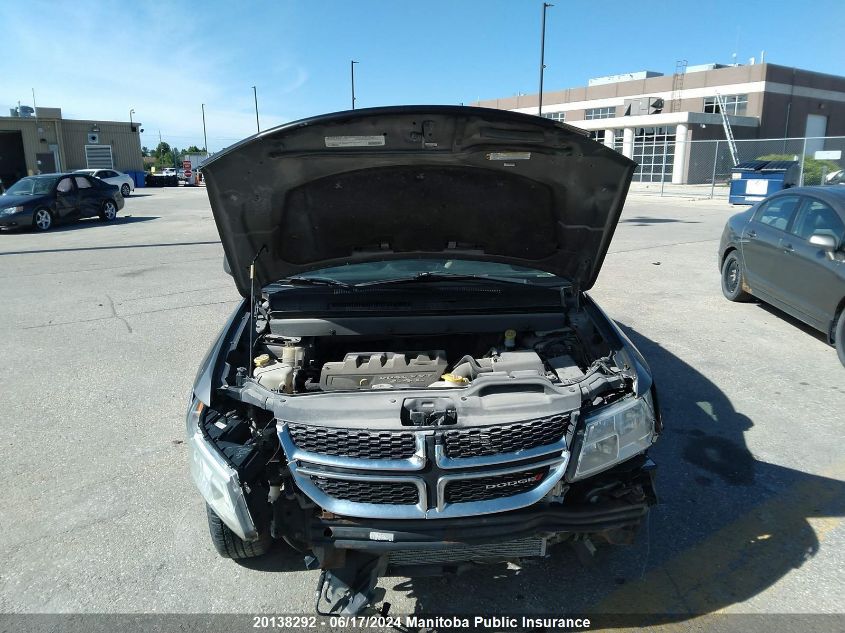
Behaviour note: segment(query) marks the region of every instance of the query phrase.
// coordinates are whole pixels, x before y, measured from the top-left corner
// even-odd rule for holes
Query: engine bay
[[[583,380],[593,361],[574,328],[563,328],[558,330],[541,332],[510,329],[501,332],[390,337],[358,336],[333,336],[289,337],[268,333],[259,336],[253,349],[252,379],[268,389],[287,393],[434,388],[453,389],[467,386],[483,377],[544,378],[556,384],[570,384]]]

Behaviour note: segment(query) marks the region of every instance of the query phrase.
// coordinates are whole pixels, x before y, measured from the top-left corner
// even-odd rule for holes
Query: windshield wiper
[[[360,287],[393,284],[413,283],[421,281],[488,281],[500,283],[504,283],[524,285],[535,285],[525,278],[503,277],[488,275],[464,274],[453,274],[428,271],[430,272],[421,272],[409,277],[396,278],[363,282],[354,285],[354,287]]]
[[[293,276],[281,280],[282,283],[288,283],[292,285],[298,285],[333,286],[347,288],[353,288],[353,286],[347,283],[334,279],[326,277],[311,277]]]

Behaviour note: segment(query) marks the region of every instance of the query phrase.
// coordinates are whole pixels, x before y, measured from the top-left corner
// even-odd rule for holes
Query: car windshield
[[[6,190],[6,195],[42,195],[50,192],[55,185],[58,179],[57,177],[28,177],[20,180]]]
[[[517,282],[556,285],[565,281],[550,273],[528,268],[492,262],[452,259],[404,259],[362,263],[325,268],[296,275],[297,279],[331,280],[348,284],[368,283],[395,280],[447,276],[509,279]]]

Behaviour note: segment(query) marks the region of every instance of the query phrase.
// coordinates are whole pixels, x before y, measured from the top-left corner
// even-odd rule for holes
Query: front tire
[[[42,232],[48,231],[53,226],[53,217],[51,212],[47,209],[42,208],[36,210],[33,214],[33,220],[32,225],[37,231]]]
[[[836,349],[840,361],[845,367],[845,309],[840,314],[834,329],[834,341]]]
[[[725,259],[722,266],[721,281],[721,288],[724,296],[729,300],[735,302],[751,301],[752,296],[743,289],[744,283],[744,276],[741,255],[736,251],[732,251]]]
[[[129,197],[131,192],[130,190],[130,186],[126,183],[124,183],[121,187],[121,194],[124,198],[128,198]]]
[[[227,526],[213,510],[210,506],[206,505],[209,531],[213,545],[218,553],[223,557],[236,560],[241,559],[252,558],[263,555],[269,551],[272,545],[272,537],[268,532],[260,533],[258,540],[253,542],[245,542]]]
[[[103,203],[99,216],[102,221],[108,222],[112,221],[116,218],[117,214],[117,206],[112,200],[108,200]]]

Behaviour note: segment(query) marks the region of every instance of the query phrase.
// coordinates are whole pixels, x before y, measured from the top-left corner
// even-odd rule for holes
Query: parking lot
[[[48,232],[0,234],[0,315],[3,430],[0,612],[239,612],[312,613],[318,572],[304,571],[301,558],[279,545],[270,556],[244,565],[217,557],[208,539],[203,502],[187,475],[183,412],[198,363],[240,297],[222,267],[222,250],[204,189],[138,189],[114,224],[85,221]],[[841,446],[845,388],[845,371],[823,337],[775,310],[756,303],[731,304],[721,296],[715,255],[724,221],[737,210],[722,202],[633,196],[629,200],[593,295],[635,342],[656,373],[666,430],[651,454],[659,467],[658,490],[661,500],[634,547],[600,548],[588,572],[566,545],[551,550],[549,558],[524,566],[491,567],[457,578],[383,578],[378,585],[396,612],[673,613],[681,623],[693,613],[841,613],[845,580],[845,459]]]

